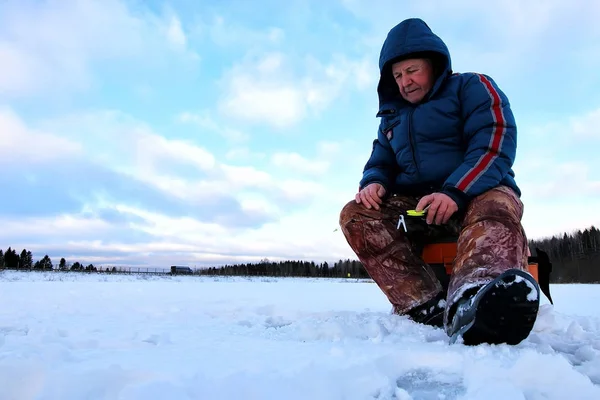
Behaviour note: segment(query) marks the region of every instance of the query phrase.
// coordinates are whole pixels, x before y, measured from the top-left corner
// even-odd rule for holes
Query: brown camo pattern
[[[526,235],[521,224],[523,213],[523,204],[516,194],[509,187],[499,186],[473,199],[467,209],[462,223],[463,229],[457,243],[457,254],[448,290],[447,305],[444,323],[448,323],[448,312],[467,288],[474,286],[483,286],[508,269],[514,268],[527,269],[529,251]]]
[[[397,313],[402,314],[434,297],[443,289],[431,268],[418,256],[422,244],[445,235],[459,235],[455,265],[448,289],[448,309],[462,293],[462,288],[486,283],[508,268],[525,268],[527,264],[527,240],[520,223],[523,211],[523,204],[510,188],[501,186],[491,190],[472,200],[463,216],[456,215],[445,225],[424,225],[420,228],[409,225],[410,239],[402,229],[397,229],[398,217],[405,210],[414,209],[419,201],[418,197],[394,196],[386,199],[379,210],[368,209],[352,200],[345,205],[340,214],[339,223],[347,241],[371,277],[387,297]],[[413,219],[405,218],[408,224]]]
[[[442,286],[431,268],[417,256],[420,252],[417,242],[406,237],[402,228],[397,230],[399,216],[403,211],[415,208],[419,199],[415,197],[394,196],[387,199],[381,206],[381,210],[368,209],[352,200],[346,204],[340,215],[340,226],[349,244],[371,277],[381,289],[394,307],[396,312],[402,314],[434,297],[442,290]],[[447,227],[432,227],[418,233],[424,241],[447,231]],[[406,217],[407,225],[411,222]]]

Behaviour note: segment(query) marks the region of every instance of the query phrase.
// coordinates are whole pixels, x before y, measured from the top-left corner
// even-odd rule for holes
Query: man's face
[[[416,103],[422,100],[431,89],[434,83],[434,75],[431,63],[426,59],[408,59],[393,64],[392,68],[392,72],[401,94],[403,98],[412,103]]]

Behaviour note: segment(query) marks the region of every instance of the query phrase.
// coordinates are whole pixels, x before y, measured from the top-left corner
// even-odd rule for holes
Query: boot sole
[[[505,343],[511,345],[518,344],[528,337],[535,323],[539,309],[540,293],[539,285],[531,275],[524,271],[516,269],[506,271],[484,287],[475,295],[471,306],[461,314],[455,316],[450,342],[455,343],[458,338],[462,336],[464,345],[476,345],[484,343],[493,344]]]

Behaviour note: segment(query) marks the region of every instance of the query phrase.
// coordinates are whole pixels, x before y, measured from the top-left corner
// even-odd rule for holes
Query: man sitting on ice
[[[451,338],[462,336],[465,344],[492,343],[518,343],[528,336],[536,319],[539,303],[539,286],[527,271],[528,242],[521,223],[523,206],[512,168],[516,154],[517,128],[507,97],[489,76],[476,73],[452,73],[450,53],[444,42],[421,19],[408,19],[395,26],[388,34],[380,54],[380,80],[378,85],[380,126],[355,199],[346,204],[340,215],[341,228],[349,244],[370,275],[386,295],[397,314],[406,315],[418,322],[443,327]],[[418,247],[442,235],[458,235],[457,255],[447,291],[442,286],[432,270],[419,256]],[[398,218],[409,209],[426,210],[426,229],[412,237],[397,227]]]

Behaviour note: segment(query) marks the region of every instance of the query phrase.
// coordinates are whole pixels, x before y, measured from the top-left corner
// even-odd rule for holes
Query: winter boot
[[[477,345],[482,343],[495,344],[505,343],[513,346],[524,340],[528,336],[534,325],[539,307],[540,295],[539,285],[529,273],[518,269],[511,269],[506,271],[489,283],[464,295],[457,303],[454,315],[450,314],[446,330],[452,344],[461,336],[465,345]]]
[[[438,327],[443,327],[443,323],[446,301],[445,296],[446,292],[442,291],[435,297],[425,303],[410,310],[406,314],[410,319],[418,323]]]

